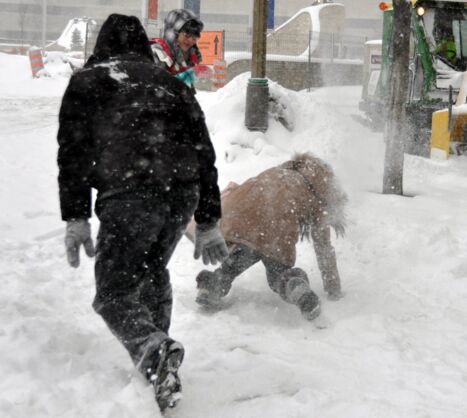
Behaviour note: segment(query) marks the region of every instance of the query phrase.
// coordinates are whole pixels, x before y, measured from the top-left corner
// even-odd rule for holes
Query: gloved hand
[[[222,261],[229,256],[228,251],[225,241],[217,224],[206,224],[208,225],[197,224],[195,231],[195,247],[194,258],[197,259],[202,255],[203,263],[206,265],[210,263],[215,264]]]
[[[93,257],[95,254],[94,245],[91,236],[91,226],[87,219],[75,219],[67,221],[65,241],[68,263],[73,267],[78,267],[80,263],[79,253],[81,244],[83,245],[86,253],[89,257]]]

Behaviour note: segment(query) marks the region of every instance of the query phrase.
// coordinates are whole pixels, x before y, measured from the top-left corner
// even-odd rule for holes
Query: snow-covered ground
[[[442,162],[407,156],[405,170],[405,192],[412,197],[381,195],[384,147],[382,137],[355,122],[360,91],[358,87],[337,87],[298,92],[286,91],[272,83],[271,91],[281,95],[295,115],[295,130],[291,133],[273,120],[266,134],[248,132],[243,126],[247,75],[242,75],[216,93],[198,92],[216,148],[221,188],[232,180],[238,182],[289,158],[294,151],[311,151],[331,163],[349,196],[347,236],[334,242],[346,297],[335,303],[323,299],[322,316],[312,323],[304,321],[295,307],[285,303],[269,290],[262,265],[255,266],[238,279],[227,299],[227,308],[219,313],[205,313],[195,305],[195,274],[205,266],[192,258],[193,245],[183,237],[170,264],[175,301],[171,334],[186,345],[186,358],[181,370],[185,398],[170,416],[177,418],[456,418],[467,417],[467,157],[456,157]],[[31,79],[28,58],[0,54],[0,395],[0,417],[127,418],[160,417],[151,390],[133,369],[129,357],[90,306],[94,294],[93,261],[82,256],[82,265],[77,271],[68,267],[63,246],[64,226],[60,219],[57,187],[56,146],[57,114],[69,72],[59,61],[49,65],[50,78]],[[308,272],[313,288],[324,297],[312,245],[303,242],[298,250],[298,265]],[[97,233],[98,221],[93,218],[93,233]]]

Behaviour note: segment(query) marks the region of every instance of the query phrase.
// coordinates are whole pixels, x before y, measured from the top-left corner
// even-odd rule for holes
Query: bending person
[[[335,252],[331,242],[330,227],[334,228],[336,235],[343,236],[345,224],[344,208],[347,198],[337,183],[330,167],[319,159],[309,154],[302,154],[278,166],[269,169],[240,185],[230,184],[222,194],[222,205],[223,217],[219,224],[229,247],[229,257],[213,272],[202,270],[197,277],[198,294],[197,303],[210,307],[219,306],[222,297],[226,296],[230,290],[235,278],[254,264],[260,261],[264,264],[268,283],[271,289],[287,302],[297,305],[305,318],[312,319],[319,315],[320,309],[319,298],[310,288],[306,273],[300,268],[294,267],[296,260],[296,245],[300,238],[312,238],[315,252],[325,291],[330,299],[339,299],[341,295],[341,283],[337,267]],[[193,227],[191,223],[186,234],[190,237]]]

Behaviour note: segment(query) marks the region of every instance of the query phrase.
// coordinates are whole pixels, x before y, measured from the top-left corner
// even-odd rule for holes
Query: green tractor
[[[439,110],[449,108],[449,123],[451,127],[451,106],[461,87],[467,66],[467,1],[439,0],[412,0],[411,19],[410,57],[408,69],[410,81],[406,109],[409,124],[408,137],[405,152],[421,156],[430,157],[432,129],[432,114]],[[360,107],[365,113],[375,128],[383,129],[389,93],[390,72],[393,56],[391,48],[391,39],[393,19],[392,3],[380,3],[379,7],[383,12],[383,37],[381,41],[370,41],[365,45],[364,82]]]

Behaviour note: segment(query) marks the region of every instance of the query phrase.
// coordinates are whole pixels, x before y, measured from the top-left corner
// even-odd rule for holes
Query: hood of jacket
[[[203,26],[203,24],[191,10],[185,9],[176,9],[170,11],[167,15],[164,21],[164,32],[163,36],[165,41],[173,48],[176,40],[181,29],[188,21],[192,20],[196,21],[199,25]]]
[[[93,52],[85,66],[88,66],[108,59],[111,57],[132,54],[154,61],[153,56],[148,38],[143,26],[137,17],[118,14],[111,14],[103,24],[99,32]]]

